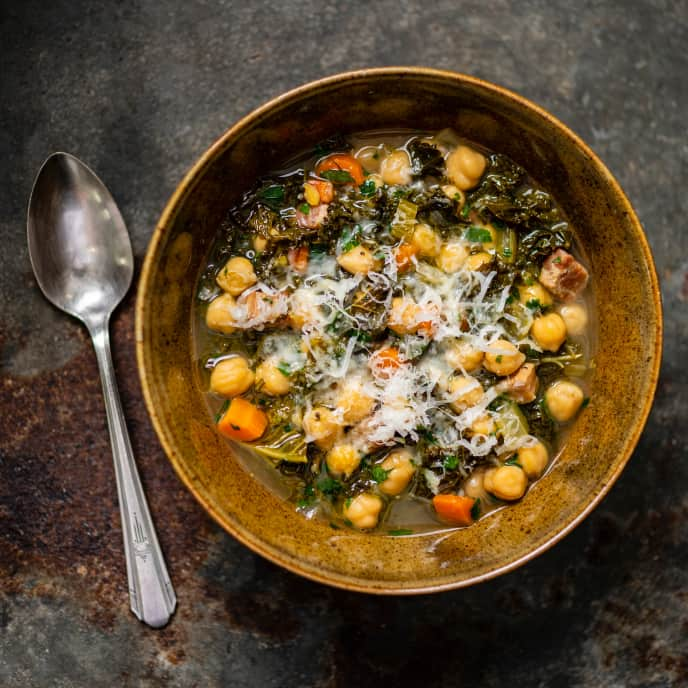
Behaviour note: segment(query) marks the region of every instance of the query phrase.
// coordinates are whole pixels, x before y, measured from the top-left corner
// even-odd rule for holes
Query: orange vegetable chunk
[[[466,526],[472,524],[474,520],[471,514],[471,510],[475,502],[475,499],[464,496],[449,494],[436,495],[433,499],[433,505],[438,516],[442,520],[451,525]]]
[[[406,243],[401,243],[396,250],[395,257],[397,268],[400,272],[407,270],[412,266],[412,257],[418,253],[418,248],[412,244]]]
[[[321,176],[323,172],[334,170],[342,170],[349,173],[357,185],[363,184],[365,177],[362,166],[352,155],[346,154],[332,154],[323,159],[316,167],[316,173]]]
[[[251,441],[260,438],[264,433],[268,424],[267,414],[250,402],[240,397],[235,397],[231,401],[227,409],[217,424],[218,430],[229,438],[241,441]]]

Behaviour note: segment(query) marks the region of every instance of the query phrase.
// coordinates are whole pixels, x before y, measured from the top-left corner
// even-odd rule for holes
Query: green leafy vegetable
[[[360,237],[361,229],[360,225],[356,225],[353,227],[344,227],[340,239],[341,253],[346,253],[360,244]]]
[[[404,238],[410,235],[415,228],[416,222],[416,217],[418,209],[417,205],[405,199],[401,199],[398,204],[394,217],[391,224],[391,234],[396,238]]]
[[[263,188],[257,194],[258,198],[261,200],[267,205],[274,209],[279,209],[285,200],[285,189],[283,185],[273,184]]]
[[[475,521],[480,517],[481,513],[481,502],[480,498],[477,498],[471,508],[470,512],[471,518]]]
[[[376,186],[374,181],[368,178],[364,183],[360,185],[359,190],[363,196],[371,196],[375,194],[376,190]]]
[[[419,139],[415,139],[408,145],[408,151],[411,159],[412,167],[412,173],[416,176],[430,176],[441,177],[445,169],[445,165],[443,157],[438,148],[431,144],[424,142]]]
[[[375,482],[380,483],[384,482],[388,478],[390,471],[384,469],[380,466],[372,466],[371,473],[372,477]]]
[[[450,455],[444,458],[443,464],[444,468],[448,470],[456,470],[459,465],[459,460],[457,456]]]
[[[282,427],[278,426],[270,430],[267,435],[256,443],[242,443],[254,451],[276,462],[301,463],[307,463],[307,446],[304,435],[300,432],[296,431],[283,431]]]
[[[308,203],[304,203],[299,206],[300,213],[301,212],[306,215],[310,213],[311,207]]]
[[[284,361],[280,361],[277,367],[280,373],[287,377],[291,376],[292,372],[291,366],[288,362]]]
[[[336,184],[346,184],[355,182],[353,178],[349,172],[345,170],[328,170],[321,173],[320,172],[320,176]]]
[[[414,531],[412,529],[408,529],[400,528],[401,529],[396,529],[388,530],[388,535],[393,536],[400,536],[409,535],[413,534]]]
[[[543,307],[541,303],[537,298],[533,298],[533,299],[528,300],[525,305],[529,309],[533,311],[537,311],[542,309]]]
[[[470,226],[464,233],[464,238],[471,243],[488,243],[492,241],[492,235],[487,229],[477,226]]]
[[[342,491],[343,487],[342,483],[335,479],[330,477],[327,477],[319,481],[317,485],[320,491],[324,494],[332,496],[336,496],[338,494]]]
[[[224,414],[229,406],[230,400],[226,399],[214,417],[214,422],[217,424]]]
[[[522,467],[518,460],[518,455],[516,454],[507,459],[504,463],[505,466],[513,466]]]

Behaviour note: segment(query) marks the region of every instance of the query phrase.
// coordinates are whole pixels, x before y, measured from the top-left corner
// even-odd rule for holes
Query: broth
[[[510,159],[461,140],[450,129],[434,134],[427,132],[372,132],[330,139],[259,181],[228,214],[198,282],[194,343],[209,408],[221,432],[233,443],[244,466],[308,518],[325,517],[332,525],[402,535],[443,527],[466,526],[517,499],[556,461],[571,423],[587,402],[587,381],[594,356],[594,323],[585,259],[566,220],[552,198]]]

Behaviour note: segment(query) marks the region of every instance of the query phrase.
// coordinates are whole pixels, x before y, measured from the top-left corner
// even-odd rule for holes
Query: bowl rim
[[[459,589],[487,581],[514,570],[542,554],[574,530],[602,501],[621,474],[633,453],[644,429],[653,404],[658,382],[663,348],[663,317],[661,291],[654,261],[648,241],[634,208],[618,182],[597,154],[570,128],[536,103],[508,89],[485,80],[459,72],[426,67],[404,66],[366,68],[338,73],[308,82],[270,99],[235,122],[208,147],[187,172],[168,200],[148,244],[138,284],[135,311],[135,331],[137,366],[146,407],[159,441],[176,474],[204,509],[220,527],[254,552],[285,569],[311,580],[345,590],[382,595],[414,595]],[[153,402],[152,390],[147,376],[144,337],[145,298],[154,270],[153,258],[171,221],[189,189],[202,171],[209,166],[234,135],[276,107],[283,106],[308,94],[344,82],[391,76],[426,77],[466,84],[479,88],[530,111],[556,128],[589,158],[610,185],[627,214],[643,254],[650,284],[654,312],[657,318],[656,341],[648,376],[648,393],[638,416],[638,421],[626,438],[624,449],[614,471],[583,510],[544,543],[504,565],[459,581],[404,587],[383,581],[372,581],[372,585],[357,584],[343,578],[330,576],[313,569],[301,568],[296,562],[264,546],[260,540],[249,537],[232,523],[223,518],[200,490],[177,457],[175,450],[167,441],[164,425]]]

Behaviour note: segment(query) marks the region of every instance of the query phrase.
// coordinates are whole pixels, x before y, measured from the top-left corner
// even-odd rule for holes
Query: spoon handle
[[[103,322],[89,326],[97,358],[102,383],[114,462],[121,517],[131,609],[138,618],[155,629],[164,626],[169,620],[176,606],[176,598],[158,541],[136,466],[117,387],[111,355],[107,318]]]

